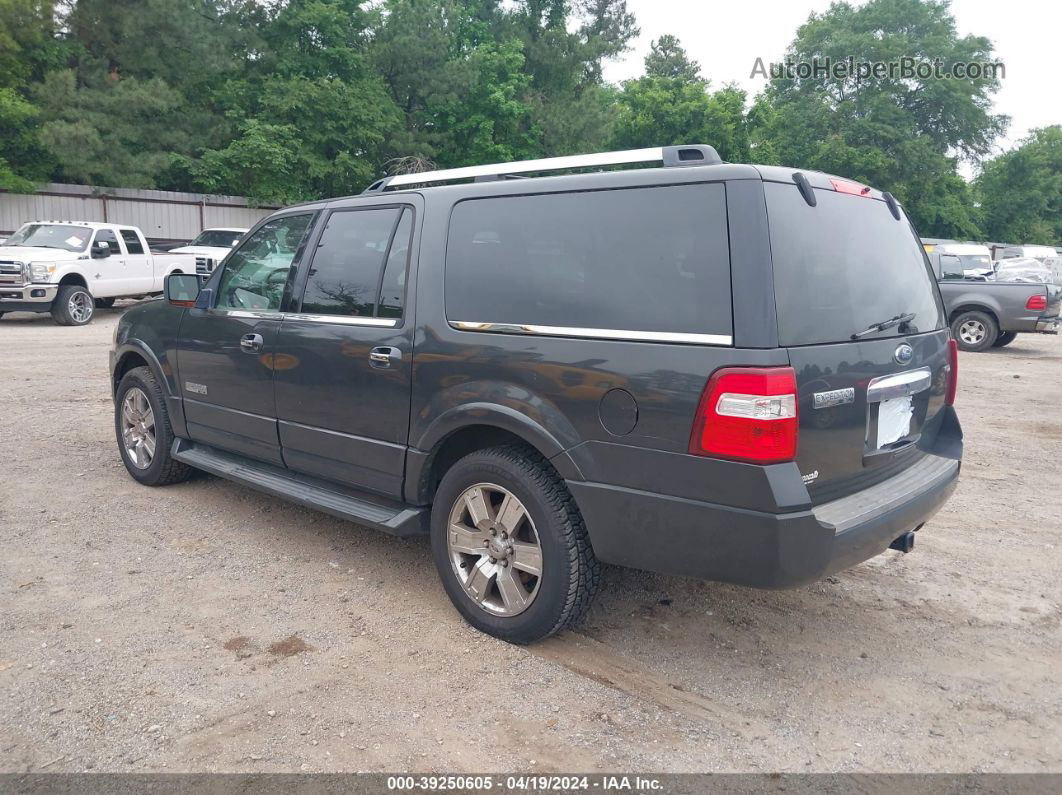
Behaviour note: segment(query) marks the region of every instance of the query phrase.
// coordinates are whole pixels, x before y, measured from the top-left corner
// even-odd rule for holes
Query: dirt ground
[[[401,541],[205,476],[171,488],[149,489],[128,478],[115,447],[106,356],[120,309],[82,328],[57,327],[47,316],[9,315],[0,320],[0,771],[411,771],[426,772],[951,771],[1062,771],[1062,338],[1024,336],[1005,349],[961,356],[958,406],[967,439],[962,482],[949,505],[920,532],[914,554],[890,553],[808,588],[772,593],[612,568],[584,625],[530,649],[510,646],[470,630],[451,607],[435,575],[426,540]]]

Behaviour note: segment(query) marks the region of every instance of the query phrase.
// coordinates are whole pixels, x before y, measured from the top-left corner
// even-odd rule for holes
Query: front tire
[[[94,313],[95,302],[88,289],[79,285],[67,284],[59,287],[54,301],[51,308],[51,316],[57,324],[67,326],[78,326],[85,325],[91,321]]]
[[[113,297],[106,298],[95,298],[95,307],[99,309],[109,309],[113,307],[116,299]]]
[[[1014,341],[1017,337],[1017,332],[1001,332],[998,336],[993,344],[993,347],[1004,347]]]
[[[121,457],[130,475],[140,483],[151,486],[167,485],[187,480],[193,472],[192,468],[172,458],[170,452],[174,438],[162,389],[149,367],[139,367],[131,370],[123,376],[116,393],[115,408],[115,431]]]
[[[483,632],[512,643],[525,644],[540,640],[579,620],[589,606],[600,580],[600,566],[593,553],[583,520],[564,483],[543,457],[523,447],[509,446],[476,451],[457,462],[444,476],[435,496],[431,521],[431,539],[434,562],[450,600],[469,624]]]
[[[984,312],[972,310],[961,313],[955,317],[951,324],[952,335],[960,349],[964,351],[979,352],[986,350],[994,344],[999,334],[998,325],[993,317]]]

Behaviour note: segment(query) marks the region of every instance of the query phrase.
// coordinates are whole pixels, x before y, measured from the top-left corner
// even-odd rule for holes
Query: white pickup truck
[[[25,224],[0,247],[0,317],[6,312],[50,312],[54,320],[61,325],[83,325],[91,321],[95,307],[107,308],[119,297],[140,297],[162,292],[165,277],[172,273],[195,273],[195,255],[151,253],[142,232],[135,227],[103,223],[68,221],[33,221]]]

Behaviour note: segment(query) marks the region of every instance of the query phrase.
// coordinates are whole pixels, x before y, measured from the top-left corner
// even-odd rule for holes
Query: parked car
[[[601,562],[767,588],[804,585],[892,548],[909,552],[917,530],[943,505],[957,482],[963,439],[954,407],[958,361],[934,279],[903,211],[893,196],[836,177],[775,167],[724,164],[709,146],[684,146],[549,159],[390,177],[373,184],[363,195],[287,208],[259,223],[209,279],[185,275],[167,279],[166,300],[132,308],[120,320],[111,357],[116,439],[131,477],[146,485],[174,484],[198,469],[400,536],[430,533],[434,562],[450,599],[469,624],[505,640],[526,644],[556,631],[582,615],[598,586]],[[664,167],[513,179],[507,176],[655,161]]]
[[[75,221],[35,222],[26,223],[0,247],[0,318],[6,312],[50,312],[54,320],[61,325],[84,325],[91,321],[95,307],[109,307],[119,297],[137,297],[161,293],[165,276],[174,273],[195,273],[195,259],[192,255],[152,254],[139,228],[121,225]]]
[[[953,336],[961,350],[978,352],[1007,345],[1014,341],[1019,333],[1035,333],[1058,334],[1062,301],[1062,287],[1037,281],[1006,281],[1007,270],[1004,266],[1004,279],[993,273],[989,278],[970,279],[966,274],[966,269],[960,257],[935,251],[927,256],[936,275]]]
[[[957,259],[964,275],[968,278],[986,278],[992,275],[992,259],[988,247],[980,244],[950,242],[935,244],[930,244],[923,241],[923,247],[927,253]],[[954,264],[954,259],[949,260]]]
[[[1000,260],[1012,258],[1025,258],[1044,259],[1050,257],[1057,257],[1058,253],[1055,248],[1049,246],[1037,245],[1009,245],[1001,246],[997,245],[992,247],[992,253],[993,259]]]
[[[196,256],[196,273],[210,274],[219,262],[237,245],[242,237],[248,230],[244,228],[211,228],[204,230],[193,240],[188,245],[176,247],[170,250],[173,253],[192,254]]]

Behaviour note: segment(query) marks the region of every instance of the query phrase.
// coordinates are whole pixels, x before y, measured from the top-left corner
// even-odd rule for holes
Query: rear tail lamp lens
[[[958,347],[955,339],[949,339],[948,344],[948,374],[945,401],[947,405],[953,405],[956,397],[958,373]]]
[[[1026,307],[1027,310],[1038,311],[1046,310],[1047,306],[1047,299],[1046,295],[1034,295],[1027,300]]]
[[[793,460],[796,456],[798,436],[798,407],[795,371],[790,367],[767,368],[727,368],[716,371],[708,381],[699,403],[689,446],[691,454],[764,464]]]

